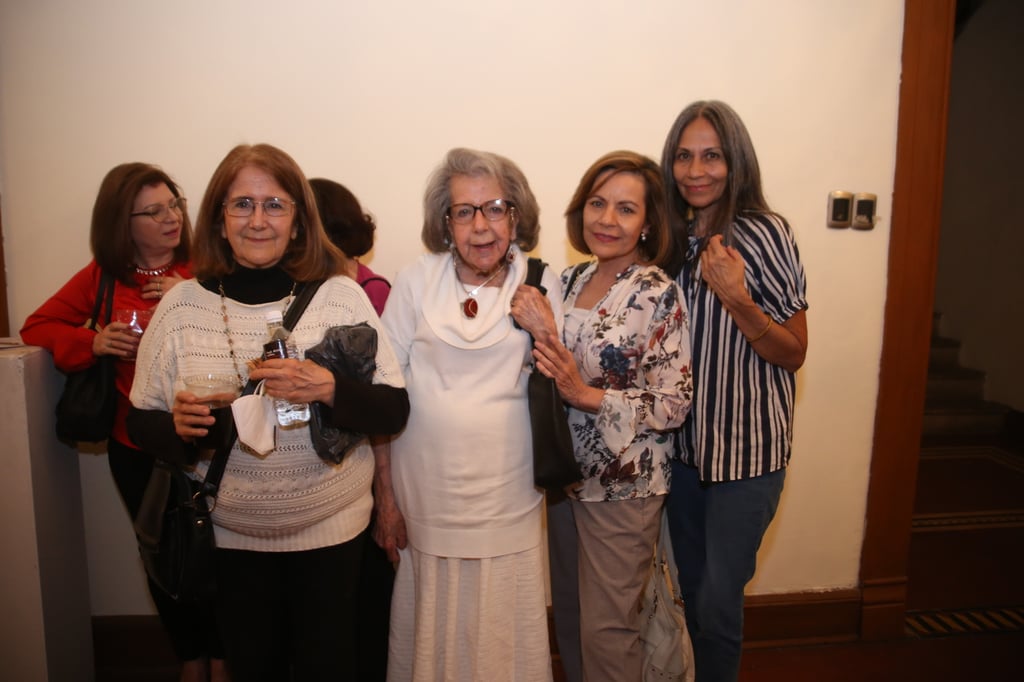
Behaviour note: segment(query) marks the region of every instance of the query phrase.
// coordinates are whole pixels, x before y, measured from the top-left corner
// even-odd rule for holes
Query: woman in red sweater
[[[170,288],[192,276],[189,261],[191,227],[181,190],[163,170],[148,163],[127,163],[116,166],[103,178],[93,209],[89,240],[94,258],[27,319],[20,333],[24,343],[44,347],[52,353],[56,367],[65,373],[86,369],[104,354],[116,357],[117,412],[108,442],[108,461],[113,479],[132,519],[136,515],[153,465],[153,457],[138,449],[127,435],[125,423],[135,368],[134,358],[148,315]],[[181,681],[226,679],[211,611],[194,604],[178,604],[151,582],[149,588],[162,622],[182,663]],[[112,321],[93,330],[84,326],[92,313],[102,272],[108,273],[115,280]],[[107,320],[105,308],[97,319]],[[134,315],[125,315],[119,311],[135,311]]]

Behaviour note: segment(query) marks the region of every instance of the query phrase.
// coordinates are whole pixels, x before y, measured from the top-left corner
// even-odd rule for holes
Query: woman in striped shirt
[[[737,680],[741,655],[744,587],[754,574],[758,547],[778,505],[790,454],[796,371],[803,365],[807,346],[805,277],[791,229],[783,218],[770,210],[764,198],[756,155],[746,128],[734,110],[720,101],[691,103],[678,116],[667,137],[662,158],[671,225],[677,242],[676,264],[670,269],[685,292],[690,318],[694,397],[690,414],[679,433],[668,510],[674,550],[693,643],[697,682]]]

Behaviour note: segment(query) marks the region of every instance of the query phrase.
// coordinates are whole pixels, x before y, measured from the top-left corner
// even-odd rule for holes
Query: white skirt
[[[443,558],[421,553],[410,547],[400,551],[400,561],[395,581],[391,614],[388,671],[388,682],[550,682],[552,675],[541,547],[494,558],[474,559]]]

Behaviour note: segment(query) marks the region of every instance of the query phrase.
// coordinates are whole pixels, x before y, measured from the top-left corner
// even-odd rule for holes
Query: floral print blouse
[[[619,274],[617,281],[591,311],[573,310],[578,293],[597,268],[593,262],[580,273],[565,299],[566,326],[563,343],[573,354],[584,382],[607,391],[596,415],[569,407],[569,420],[577,458],[584,477],[574,496],[584,502],[630,499],[666,494],[670,485],[670,458],[673,448],[673,433],[683,422],[692,401],[689,325],[684,299],[678,285],[656,266],[634,265]],[[562,272],[563,289],[567,287],[573,267]]]

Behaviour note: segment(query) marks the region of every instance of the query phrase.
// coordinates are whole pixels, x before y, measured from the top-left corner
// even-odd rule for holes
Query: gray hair
[[[451,200],[450,183],[454,176],[485,177],[496,179],[504,194],[503,199],[514,206],[516,214],[516,244],[524,251],[531,251],[536,247],[539,235],[539,206],[524,174],[516,164],[502,155],[465,148],[452,148],[429,177],[424,197],[424,220],[421,235],[423,243],[429,251],[436,253],[447,252],[451,247],[451,238],[446,219]]]

